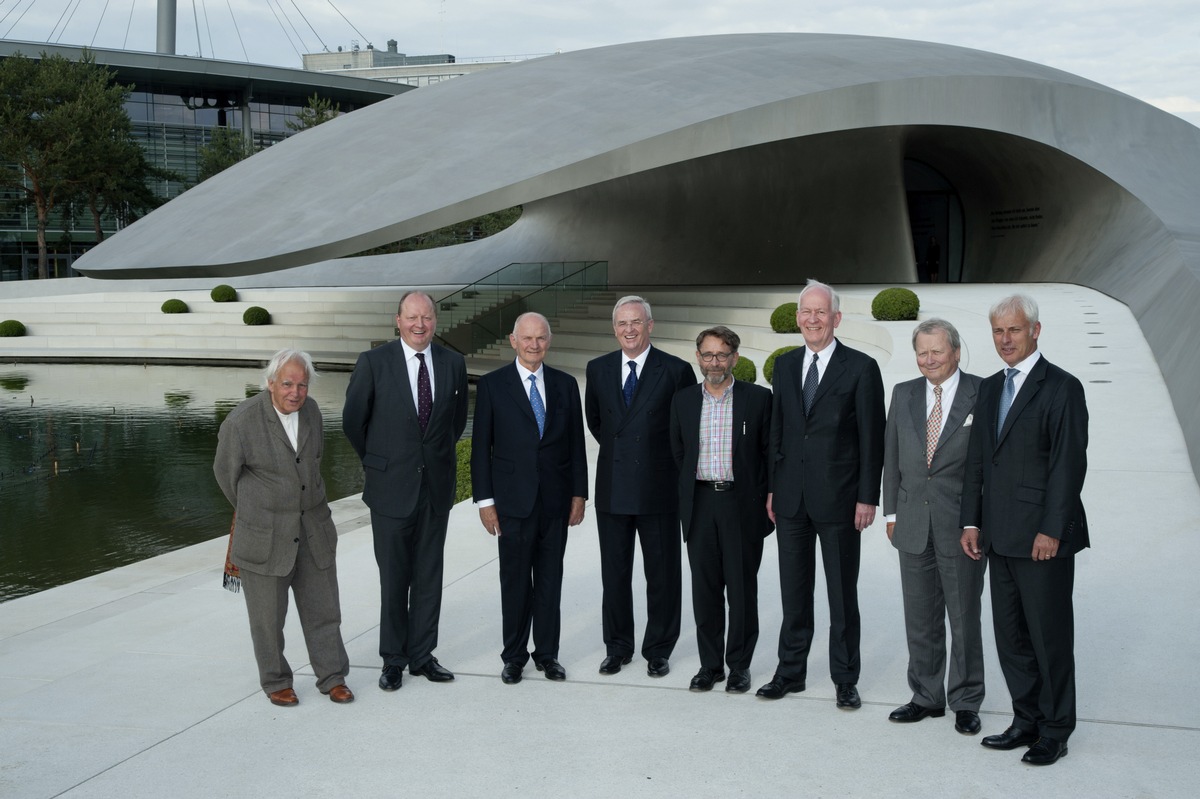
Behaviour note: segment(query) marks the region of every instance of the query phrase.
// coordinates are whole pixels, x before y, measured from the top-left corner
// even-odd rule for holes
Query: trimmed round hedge
[[[0,337],[20,337],[26,335],[26,328],[20,321],[11,319],[0,322]]]
[[[259,306],[251,306],[244,311],[243,318],[244,324],[253,326],[258,325],[269,325],[271,322],[271,317],[269,313],[266,309]]]
[[[919,308],[919,299],[913,291],[905,288],[894,287],[885,289],[877,294],[872,303],[872,315],[875,320],[886,321],[917,320]]]
[[[796,322],[796,318],[798,306],[797,302],[789,302],[779,306],[771,313],[770,323],[772,330],[777,333],[796,333],[800,332]]]
[[[233,287],[226,284],[220,284],[212,289],[210,296],[213,301],[218,303],[227,302],[232,302],[237,300],[237,292]]]
[[[738,360],[732,371],[734,378],[739,381],[751,383],[755,383],[757,379],[757,369],[755,363],[749,358],[739,354]]]
[[[179,299],[172,298],[167,300],[162,304],[161,309],[162,313],[167,314],[188,313],[189,309],[186,303]]]
[[[766,360],[763,367],[763,374],[768,383],[773,385],[774,367],[776,358],[781,355],[794,350],[800,349],[800,345],[791,345],[776,349]]]

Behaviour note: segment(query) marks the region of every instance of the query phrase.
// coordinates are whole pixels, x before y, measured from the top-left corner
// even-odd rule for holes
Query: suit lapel
[[[937,445],[939,450],[946,443],[949,438],[964,422],[968,413],[968,409],[973,406],[976,393],[975,387],[960,374],[959,382],[954,401],[951,407]]]
[[[926,380],[922,377],[919,382],[910,384],[912,389],[908,399],[908,403],[914,432],[918,441],[927,446],[927,426],[928,418],[926,406]]]
[[[260,394],[264,399],[262,406],[262,412],[265,418],[265,423],[272,437],[277,438],[281,441],[288,451],[297,452],[292,446],[282,422],[272,403],[269,392],[265,390]],[[298,443],[301,437],[298,432]],[[298,430],[303,428],[299,424]]]
[[[1025,379],[1021,388],[1017,393],[1006,417],[1004,427],[1000,431],[996,441],[996,449],[1001,445],[1021,412],[1039,390],[1047,372],[1045,358],[1041,357],[1037,361],[1029,374]],[[1003,376],[1001,382],[1001,392],[1003,389]]]
[[[529,394],[527,394],[522,383],[521,374],[514,363],[508,367],[504,378],[507,391],[514,402],[533,424],[536,431],[536,418],[533,412]],[[547,427],[549,420],[549,406],[546,401],[549,394],[549,387],[541,386],[538,391],[543,395],[543,404],[547,406]]]
[[[830,387],[846,372],[844,345],[839,341],[822,377],[819,381],[813,403],[814,410],[820,402],[823,396],[828,393]],[[801,364],[803,369],[803,360]]]

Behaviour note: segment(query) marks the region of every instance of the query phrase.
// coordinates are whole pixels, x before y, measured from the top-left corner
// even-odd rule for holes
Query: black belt
[[[718,492],[732,491],[734,487],[734,481],[711,481],[697,480],[696,482],[698,486],[706,487]]]

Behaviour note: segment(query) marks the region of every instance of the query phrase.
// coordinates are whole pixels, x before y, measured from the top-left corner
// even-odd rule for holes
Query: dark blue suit
[[[1087,467],[1088,413],[1081,381],[1041,357],[1036,361],[1014,399],[1002,430],[996,430],[1004,370],[982,381],[969,451],[962,501],[961,526],[979,528],[981,550],[988,555],[994,625],[998,654],[1013,704],[1015,728],[1066,743],[1076,725],[1073,605],[1074,554],[1090,545],[1081,493]],[[1056,556],[1044,561],[1032,560],[1034,541],[1039,532],[1060,541]]]
[[[697,383],[692,366],[683,360],[651,346],[630,406],[626,408],[622,391],[627,359],[620,349],[588,362],[585,407],[588,428],[600,446],[597,466],[595,499],[603,586],[603,632],[607,655],[627,657],[634,653],[632,582],[635,532],[640,537],[647,588],[647,622],[641,650],[646,659],[669,658],[679,635],[681,606],[681,543],[678,510],[677,470],[671,448],[669,429],[671,401],[677,391]]]
[[[504,641],[503,662],[524,665],[529,658],[528,641],[533,627],[535,664],[558,658],[560,632],[560,602],[563,565],[572,497],[587,498],[587,467],[580,396],[575,377],[543,364],[544,385],[538,386],[546,408],[545,430],[540,438],[530,399],[514,362],[485,375],[478,383],[472,438],[472,479],[474,500],[494,499],[501,532],[498,538]]]

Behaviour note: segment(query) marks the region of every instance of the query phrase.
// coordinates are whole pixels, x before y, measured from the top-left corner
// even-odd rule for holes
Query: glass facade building
[[[365,78],[179,56],[121,51],[89,50],[97,63],[115,72],[117,82],[133,87],[125,108],[132,122],[134,136],[144,148],[149,162],[179,176],[179,180],[162,180],[152,187],[157,196],[170,199],[197,182],[201,149],[211,141],[214,132],[222,127],[239,131],[258,149],[277,144],[293,132],[286,126],[314,95],[332,101],[344,113],[412,89]],[[0,281],[37,278],[36,218],[33,209],[21,205],[16,190],[0,188]],[[97,241],[90,217],[83,215],[72,222],[56,211],[47,230],[49,277],[75,276],[71,264]],[[19,52],[32,59],[49,52],[77,61],[85,51],[80,48],[0,40],[0,60]],[[120,229],[117,220],[109,218],[101,223],[106,237]]]

